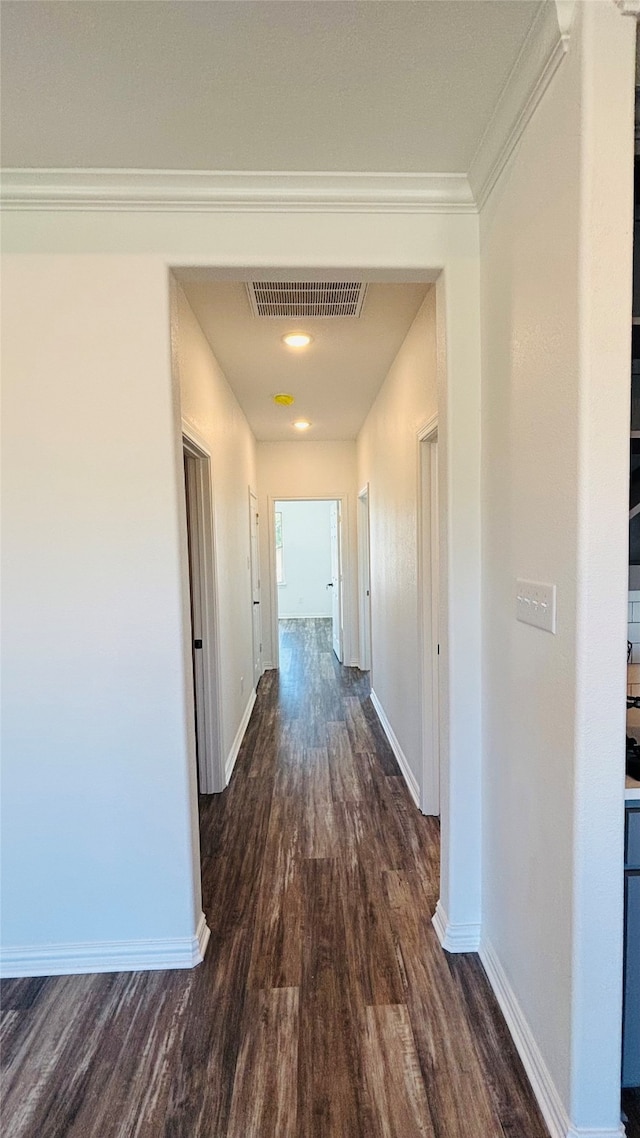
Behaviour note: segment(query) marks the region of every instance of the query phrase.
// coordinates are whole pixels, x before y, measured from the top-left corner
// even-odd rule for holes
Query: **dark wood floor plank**
[[[422,903],[422,886],[417,873],[390,871],[386,876],[396,935],[402,952],[407,982],[406,999],[432,1117],[436,1138],[466,1138],[469,1130],[469,1104],[473,1103],[475,1132],[486,1138],[504,1138],[504,1132],[490,1096],[473,1043],[473,1029],[456,987],[451,984],[447,961]]]
[[[361,1040],[365,1022],[365,1007],[358,1004],[346,970],[346,942],[339,870],[335,860],[313,859],[305,863],[305,933],[300,1011],[298,1086],[299,1138],[369,1138],[371,1131],[371,1114],[364,1076]]]
[[[297,799],[290,797],[273,797],[257,909],[249,979],[250,986],[260,988],[297,988],[301,982],[302,948],[302,812]]]
[[[308,858],[330,858],[338,855],[338,837],[331,788],[328,757],[326,748],[305,748],[302,779],[302,791],[304,804],[303,819],[303,855]]]
[[[346,966],[349,971],[351,984],[359,993],[361,1001],[367,1005],[387,1005],[404,1003],[406,995],[396,953],[389,912],[385,901],[380,873],[370,864],[362,863],[351,870],[344,862],[340,868],[342,879],[341,889],[344,913],[346,944]]]
[[[474,1024],[473,1043],[480,1060],[483,1075],[506,1138],[518,1138],[524,1131],[533,1138],[546,1138],[547,1130],[540,1112],[531,1101],[531,1090],[523,1067],[481,963],[476,954],[451,954],[446,958],[449,970],[455,980],[465,1006],[469,1022]]]
[[[203,905],[212,934],[205,961],[195,970],[11,980],[2,984],[3,1131],[14,1138],[446,1138],[547,1138],[538,1109],[477,957],[447,957],[438,944],[430,919],[439,891],[439,823],[418,813],[371,704],[367,674],[339,665],[331,646],[331,620],[281,622],[281,672],[264,675],[230,784],[222,794],[200,798]],[[636,1099],[626,1095],[630,1116],[638,1117]]]
[[[276,990],[254,992],[247,998],[243,1039],[237,1063],[227,1138],[294,1138],[297,1133],[297,1084],[299,1011],[297,988],[281,988]]]
[[[434,1138],[434,1131],[407,1008],[403,1006],[367,1007],[365,1054],[366,1079],[372,1104],[373,1134],[379,1138]]]
[[[209,1135],[226,1135],[237,1061],[242,1040],[247,976],[250,962],[251,936],[244,924],[237,924],[231,935],[211,942],[205,960],[195,973],[195,979],[185,1011],[182,1044],[173,1064],[163,1134],[167,1138],[204,1138]]]
[[[346,802],[358,801],[362,798],[363,788],[363,781],[368,775],[368,763],[358,760],[352,748],[350,735],[345,722],[328,722],[326,725],[328,754],[332,796],[335,801]]]

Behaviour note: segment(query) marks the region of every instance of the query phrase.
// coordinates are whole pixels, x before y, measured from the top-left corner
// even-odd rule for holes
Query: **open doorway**
[[[344,657],[344,630],[342,528],[342,503],[336,499],[279,499],[274,502],[273,524],[275,599],[279,643],[284,622],[294,620],[324,621],[330,627],[333,650],[340,664]]]

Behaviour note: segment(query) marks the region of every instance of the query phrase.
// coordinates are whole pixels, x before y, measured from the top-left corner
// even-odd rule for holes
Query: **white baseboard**
[[[210,935],[210,931],[202,912],[193,937],[126,941],[78,943],[24,946],[0,950],[0,977],[4,978],[176,969],[191,969],[203,961]]]
[[[520,1005],[497,955],[489,941],[483,938],[480,947],[480,957],[507,1024],[552,1138],[624,1138],[625,1131],[622,1123],[609,1129],[577,1127],[572,1125],[558,1091]]]
[[[375,692],[371,689],[370,698],[402,773],[410,793],[418,809],[420,796],[418,784],[384,710]]]
[[[230,751],[225,763],[225,773],[226,785],[229,784],[231,777],[249,721],[256,699],[256,692],[253,688],[244,711]]]
[[[453,924],[449,919],[439,899],[432,921],[441,945],[447,952],[456,953],[477,952],[479,948],[481,927],[479,923]]]

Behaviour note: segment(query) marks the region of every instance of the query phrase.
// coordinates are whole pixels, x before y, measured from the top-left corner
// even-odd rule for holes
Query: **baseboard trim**
[[[226,785],[229,784],[241,746],[243,738],[247,728],[256,699],[256,692],[254,688],[250,695],[239,725],[230,751],[225,763],[225,773]]]
[[[481,927],[479,923],[454,924],[450,921],[441,901],[439,899],[432,921],[442,948],[451,953],[458,953],[477,952],[479,948]]]
[[[193,937],[106,942],[96,942],[24,946],[0,950],[0,978],[9,978],[175,969],[190,969],[201,963],[204,958],[210,935],[210,931],[202,912]]]
[[[598,1129],[573,1126],[525,1016],[496,952],[490,942],[483,936],[480,947],[480,957],[526,1072],[552,1138],[624,1138],[625,1131],[622,1123],[610,1129]]]
[[[419,810],[420,795],[418,783],[412,771],[380,701],[375,692],[371,690],[370,697],[373,706],[400,768],[410,793]]]

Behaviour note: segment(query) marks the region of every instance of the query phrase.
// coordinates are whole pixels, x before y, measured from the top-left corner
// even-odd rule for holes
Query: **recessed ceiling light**
[[[308,346],[312,339],[310,335],[300,332],[287,334],[283,337],[283,341],[290,347],[295,348],[302,348]]]
[[[300,431],[304,431],[310,428],[311,424],[308,420],[302,419],[294,421],[293,425],[296,429]]]
[[[292,405],[294,402],[294,396],[288,393],[278,393],[273,396],[273,400],[276,404],[287,407]]]

